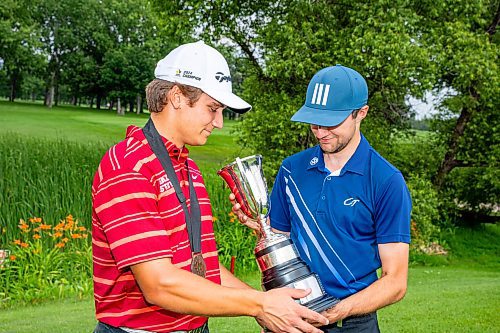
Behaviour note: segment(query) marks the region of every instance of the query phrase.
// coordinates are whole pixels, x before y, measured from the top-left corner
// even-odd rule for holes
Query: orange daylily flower
[[[33,237],[35,239],[39,239],[42,237],[38,234],[34,234]]]
[[[57,248],[61,248],[65,246],[65,243],[61,242],[59,243],[58,243],[54,246]]]
[[[69,239],[65,237],[65,238],[62,239],[62,242],[66,243],[70,240]]]
[[[16,260],[17,257],[14,255],[10,255],[9,258],[10,261],[12,261]]]
[[[49,230],[53,227],[51,225],[45,224],[41,224],[40,227],[42,230]]]
[[[13,243],[16,245],[20,245],[21,244],[21,240],[20,239],[16,239],[16,241],[15,239]]]
[[[217,217],[213,216],[212,219],[213,222],[217,221],[219,219]]]
[[[83,226],[81,226],[77,228],[79,229],[77,230],[82,231],[86,231],[87,229]]]
[[[29,244],[22,242],[21,241],[20,245],[22,248],[26,248],[30,245]]]
[[[53,230],[62,230],[64,227],[64,223],[65,225],[64,221],[62,221],[54,227]]]
[[[73,234],[70,236],[74,239],[78,239],[83,237],[79,234]]]
[[[63,235],[61,231],[60,233],[59,231],[53,234],[54,239],[55,238],[58,238],[62,236]]]

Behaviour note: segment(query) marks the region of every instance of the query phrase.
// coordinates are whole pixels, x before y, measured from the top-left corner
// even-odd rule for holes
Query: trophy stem
[[[262,214],[259,220],[259,221],[261,228],[261,237],[265,239],[271,238],[274,234],[270,226],[267,222],[267,216]]]

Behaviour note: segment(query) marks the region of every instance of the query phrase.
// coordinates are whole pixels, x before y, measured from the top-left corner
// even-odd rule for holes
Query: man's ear
[[[178,109],[181,107],[182,97],[182,93],[178,87],[177,85],[173,85],[171,89],[169,90],[168,95],[168,101],[174,109]]]
[[[366,105],[359,109],[359,110],[357,114],[356,120],[357,122],[361,122],[367,115],[369,108],[369,107],[370,106]]]

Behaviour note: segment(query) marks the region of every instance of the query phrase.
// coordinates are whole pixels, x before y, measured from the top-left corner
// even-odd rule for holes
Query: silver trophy
[[[295,246],[289,237],[283,234],[273,232],[266,221],[270,210],[268,191],[262,168],[262,156],[254,155],[241,159],[236,157],[236,161],[224,167],[216,173],[225,180],[234,195],[242,210],[248,217],[259,222],[260,226],[260,235],[254,251],[259,268],[262,274],[262,287],[265,291],[280,287],[287,287],[301,289],[311,288],[311,293],[307,296],[298,300],[299,303],[317,312],[325,310],[336,304],[339,300],[325,293],[318,276],[312,272],[305,262],[301,259]]]

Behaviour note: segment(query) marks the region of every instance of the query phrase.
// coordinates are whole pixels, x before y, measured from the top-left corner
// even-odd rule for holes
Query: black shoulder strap
[[[197,253],[201,252],[201,214],[198,201],[190,173],[188,169],[191,212],[190,213],[186,203],[186,199],[182,190],[167,150],[161,138],[150,117],[149,120],[143,129],[143,132],[154,154],[159,160],[174,188],[178,199],[183,209],[189,237],[192,252]],[[186,161],[186,167],[188,168],[188,165]]]

